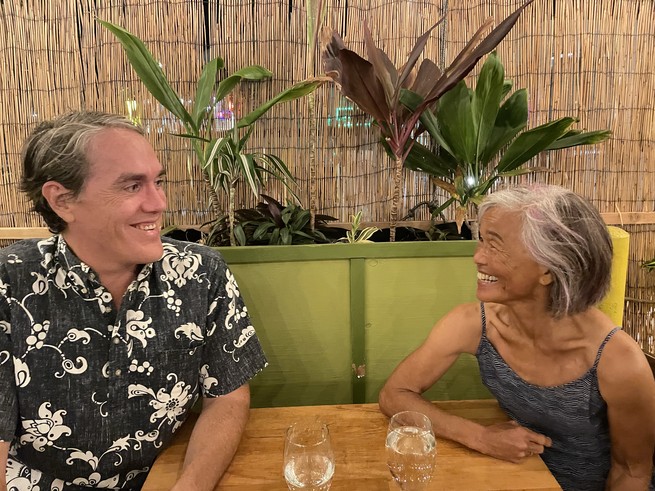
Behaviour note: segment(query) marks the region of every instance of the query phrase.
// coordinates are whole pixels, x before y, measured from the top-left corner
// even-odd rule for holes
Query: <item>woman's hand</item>
[[[514,421],[510,421],[485,427],[481,435],[481,439],[478,450],[483,453],[493,457],[517,463],[530,455],[543,453],[545,447],[549,447],[553,444],[550,438],[530,430],[520,425]]]

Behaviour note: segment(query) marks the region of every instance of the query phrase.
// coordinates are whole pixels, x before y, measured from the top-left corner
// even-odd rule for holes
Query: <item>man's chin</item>
[[[152,245],[139,251],[139,264],[146,264],[158,261],[163,257],[163,246],[161,242],[157,245]]]

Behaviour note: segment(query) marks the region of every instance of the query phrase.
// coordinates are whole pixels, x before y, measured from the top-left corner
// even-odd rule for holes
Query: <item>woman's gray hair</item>
[[[557,318],[582,312],[595,305],[602,300],[609,290],[613,249],[610,235],[598,210],[584,198],[562,187],[549,185],[510,188],[490,194],[479,207],[480,220],[489,209],[498,208],[519,213],[522,221],[522,240],[528,252],[536,262],[548,269],[554,279],[551,285],[549,312]]]
[[[70,113],[53,120],[40,123],[28,137],[23,147],[22,156],[23,171],[19,188],[28,196],[33,205],[33,210],[42,216],[51,232],[59,233],[66,229],[66,223],[52,209],[42,194],[42,186],[49,181],[56,181],[70,191],[71,197],[76,197],[81,191],[88,175],[89,165],[86,154],[89,141],[103,129],[112,128],[119,128],[131,130],[143,135],[143,130],[125,117],[101,112],[84,111]]]

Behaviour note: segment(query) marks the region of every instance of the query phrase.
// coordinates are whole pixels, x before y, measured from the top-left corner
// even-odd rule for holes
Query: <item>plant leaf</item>
[[[437,118],[430,109],[425,108],[420,117],[420,121],[423,128],[428,131],[433,140],[444,150],[449,154],[446,158],[451,157],[454,153],[449,143],[443,137],[439,129],[439,123]],[[400,101],[413,112],[419,106],[423,99],[417,94],[409,90],[402,90],[400,100]]]
[[[304,80],[281,92],[252,111],[237,122],[237,127],[242,127],[247,126],[253,123],[267,112],[271,108],[277,104],[292,101],[302,97],[312,92],[329,80],[326,78],[313,78]]]
[[[449,145],[454,155],[458,161],[468,164],[474,163],[476,151],[476,130],[473,118],[472,99],[473,94],[463,80],[452,89],[443,95],[439,101],[437,112],[438,127],[443,138]]]
[[[551,143],[563,135],[576,120],[570,117],[564,117],[539,126],[522,133],[512,142],[497,165],[496,170],[497,173],[503,173],[514,170],[548,147]]]
[[[436,154],[423,145],[417,142],[413,146],[404,162],[405,167],[412,170],[426,173],[433,176],[437,176],[445,178],[450,178],[453,174],[458,165],[454,160],[450,160],[440,154]]]
[[[527,93],[526,89],[520,89],[512,94],[502,105],[499,109],[493,129],[483,153],[480,157],[481,162],[485,165],[494,158],[501,149],[506,145],[522,130],[526,127],[528,116]]]
[[[113,33],[121,44],[131,65],[152,96],[181,121],[196,134],[197,128],[193,119],[183,106],[178,95],[172,88],[166,78],[159,64],[141,40],[123,28],[109,22],[98,19],[99,23]]]
[[[234,235],[238,245],[242,246],[246,246],[247,245],[247,241],[245,233],[241,224],[235,224],[234,229],[233,228]]]
[[[486,37],[478,44],[476,48],[471,49],[474,43],[482,32],[486,29],[485,25],[482,26],[467,45],[446,70],[444,74],[437,82],[424,101],[425,107],[427,107],[466,76],[470,72],[481,57],[490,52],[500,43],[512,28],[525,8],[535,0],[528,0],[504,20]]]
[[[258,65],[251,65],[238,70],[220,82],[217,89],[216,98],[217,102],[223,100],[234,88],[243,79],[257,81],[263,80],[272,77],[272,72]]]
[[[196,95],[192,112],[192,118],[197,128],[202,127],[202,122],[207,113],[210,103],[211,97],[215,87],[217,74],[224,64],[221,58],[217,57],[207,63],[204,67],[197,84]]]
[[[384,123],[389,121],[390,111],[382,85],[376,76],[373,66],[369,62],[350,50],[344,48],[338,51],[338,57],[340,64],[340,72],[331,72],[326,69],[331,62],[324,63],[327,75],[334,79],[339,86],[343,95],[351,100],[364,111],[375,119],[382,128]]]
[[[505,79],[503,83],[502,99],[504,99],[511,90],[513,86],[513,84],[512,80],[506,79]]]
[[[493,131],[501,103],[504,79],[504,69],[495,53],[492,53],[487,59],[482,68],[478,78],[471,105],[475,139],[474,159],[478,170],[476,174],[480,171],[479,166]]]
[[[403,67],[402,71],[398,79],[398,85],[397,92],[401,86],[402,86],[414,67],[418,59],[418,58],[425,48],[428,39],[432,31],[441,23],[445,20],[445,16],[444,16],[439,20],[418,38],[408,57],[407,61]],[[396,93],[396,98],[399,96]]]
[[[426,58],[421,63],[417,74],[411,87],[411,91],[421,96],[422,100],[426,97],[430,90],[434,85],[435,81],[441,77],[442,73],[439,67],[431,60]]]
[[[375,74],[379,81],[385,94],[387,104],[391,107],[393,104],[393,100],[396,89],[396,84],[398,80],[398,74],[396,69],[386,54],[376,46],[366,22],[364,22],[364,43],[367,50],[368,59],[372,66]]]
[[[575,146],[595,144],[606,140],[611,136],[612,132],[609,130],[596,130],[598,131],[582,132],[577,131],[573,132],[569,132],[549,145],[545,150],[553,150],[567,148]]]

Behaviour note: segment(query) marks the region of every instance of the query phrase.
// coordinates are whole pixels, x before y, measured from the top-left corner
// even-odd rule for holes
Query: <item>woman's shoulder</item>
[[[471,302],[469,303],[459,304],[447,313],[442,320],[451,323],[455,322],[459,325],[463,324],[468,326],[473,325],[481,325],[481,304],[478,302]]]
[[[600,343],[598,350],[598,372],[599,380],[617,384],[628,383],[643,378],[652,378],[652,372],[642,349],[632,336],[620,328],[611,327]],[[604,327],[603,331],[608,330]]]

